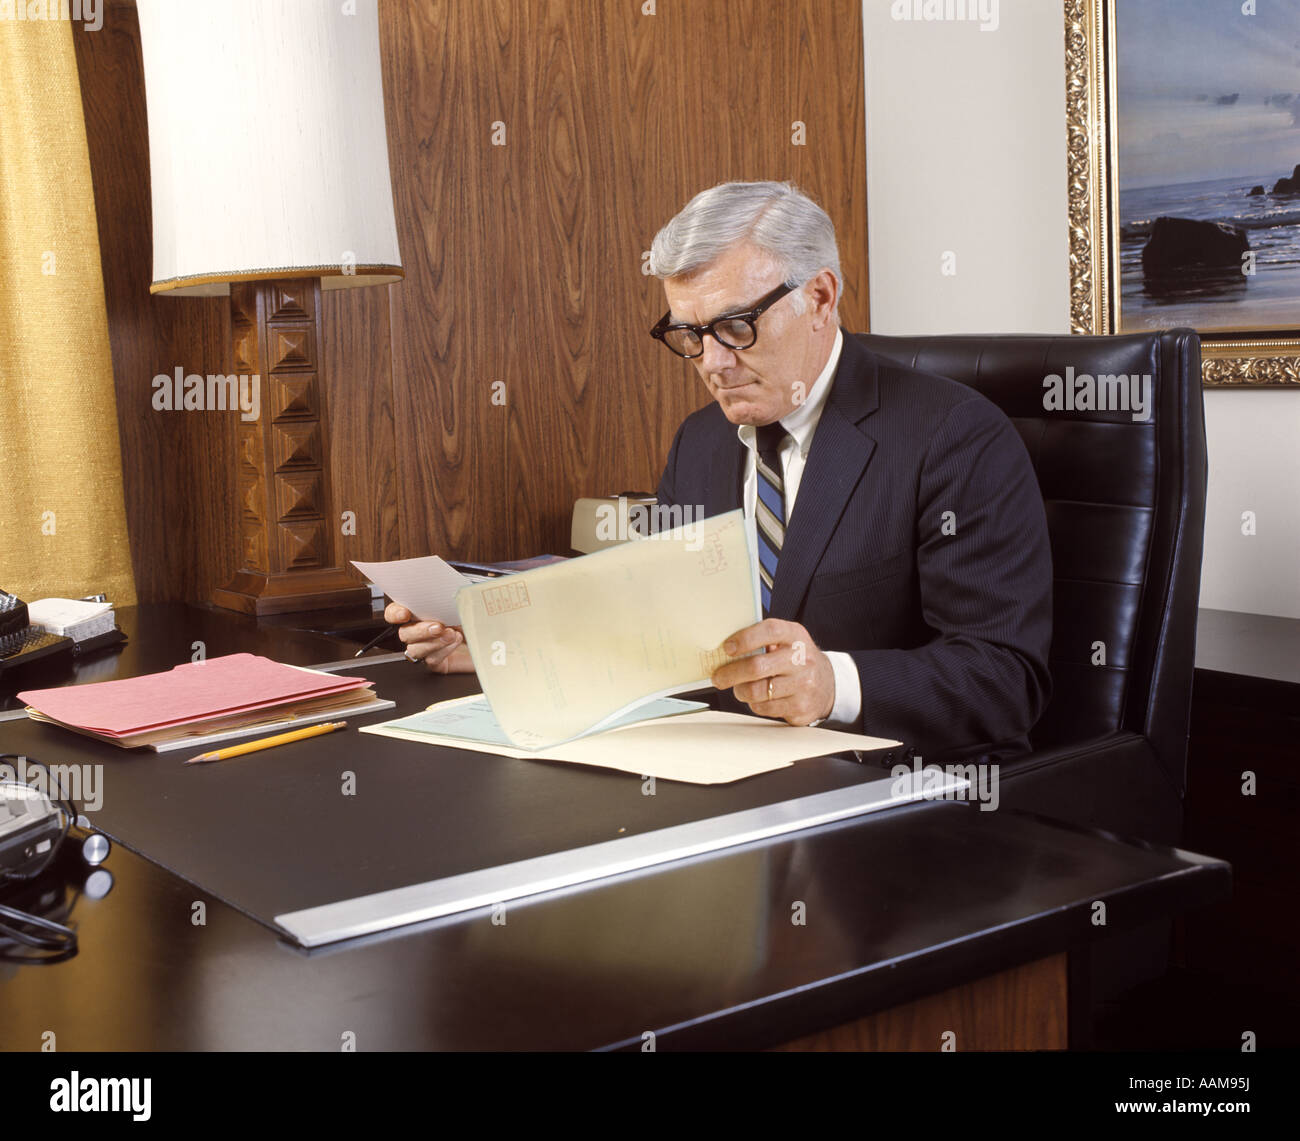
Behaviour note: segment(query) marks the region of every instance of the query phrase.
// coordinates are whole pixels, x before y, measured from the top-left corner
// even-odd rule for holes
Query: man
[[[711,681],[752,712],[801,725],[822,723],[904,740],[930,760],[979,755],[1000,758],[1022,752],[1050,691],[1051,560],[1042,499],[1022,442],[1005,415],[969,386],[879,360],[837,324],[841,273],[833,226],[820,207],[787,183],[728,183],[700,193],[660,231],[653,245],[650,270],[663,280],[669,309],[651,334],[694,365],[715,403],[689,416],[676,433],[658,490],[659,503],[710,516],[744,506],[759,554],[764,620],[733,635],[723,647],[741,658],[719,669]],[[458,631],[417,623],[401,630],[408,654],[442,673],[472,668]],[[389,621],[410,621],[407,611],[390,606]]]

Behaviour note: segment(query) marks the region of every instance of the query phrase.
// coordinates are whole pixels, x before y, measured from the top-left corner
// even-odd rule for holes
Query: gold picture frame
[[[1067,144],[1071,332],[1082,334],[1116,333],[1119,286],[1117,169],[1112,158],[1117,137],[1115,27],[1115,0],[1064,0],[1065,24]],[[1245,388],[1282,386],[1300,388],[1300,342],[1293,335],[1272,337],[1257,335],[1245,341],[1220,334],[1202,334],[1202,376],[1205,387]]]

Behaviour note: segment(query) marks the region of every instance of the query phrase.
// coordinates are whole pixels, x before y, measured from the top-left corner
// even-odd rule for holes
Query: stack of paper
[[[28,607],[28,615],[31,625],[40,627],[51,634],[68,637],[77,642],[83,642],[114,630],[116,626],[114,611],[110,603],[58,598],[49,598],[31,602]]]
[[[732,782],[790,766],[800,760],[836,754],[855,754],[895,748],[898,741],[821,728],[797,727],[762,717],[707,710],[698,703],[666,698],[639,707],[603,731],[540,750],[511,748],[481,694],[433,705],[421,714],[362,728],[362,732],[427,744],[533,760],[560,761],[612,769],[647,777],[706,785]]]
[[[502,729],[515,747],[540,749],[604,729],[642,702],[707,686],[714,671],[732,659],[720,647],[728,636],[761,620],[754,565],[742,513],[737,510],[531,572],[460,588],[455,600],[465,637],[480,682]]]
[[[731,659],[720,647],[725,638],[761,619],[755,562],[741,510],[697,521],[597,553],[475,583],[436,556],[381,563],[354,562],[354,566],[420,620],[461,626],[478,676],[500,728],[513,746],[536,750],[610,727],[636,706],[667,696],[707,686],[713,672]]]
[[[511,746],[510,742],[485,696],[478,694],[431,705],[420,713],[378,725],[365,727],[361,731],[422,741],[431,740],[442,745],[452,741],[491,746]],[[610,728],[642,721],[668,717],[708,709],[706,703],[666,697],[638,705],[613,722]],[[496,750],[513,756],[508,749]]]
[[[707,686],[714,671],[731,659],[721,647],[727,637],[761,620],[755,557],[741,511],[696,521],[580,558],[471,585],[438,558],[358,566],[422,620],[459,621],[484,694],[435,705],[422,713],[361,730],[411,741],[525,758],[579,763],[679,781],[708,784],[739,780],[817,756],[894,749],[896,741],[711,710],[668,696]]]
[[[293,727],[336,718],[339,713],[356,714],[391,708],[395,703],[376,698],[371,683],[362,678],[345,677],[278,663],[252,654],[235,654],[177,666],[168,672],[94,684],[19,692],[32,720],[49,722],[124,748],[147,746],[159,751]]]

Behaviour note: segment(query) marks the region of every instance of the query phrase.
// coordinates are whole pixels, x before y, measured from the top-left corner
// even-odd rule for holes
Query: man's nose
[[[727,348],[712,335],[705,333],[702,339],[703,352],[700,361],[703,368],[708,372],[720,371],[732,366],[735,360],[734,350]]]

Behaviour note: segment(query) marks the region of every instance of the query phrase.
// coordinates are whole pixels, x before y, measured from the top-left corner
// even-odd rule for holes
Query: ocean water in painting
[[[1187,325],[1205,331],[1279,331],[1300,329],[1300,0],[1256,5],[1257,15],[1244,13],[1242,4],[1205,0],[1118,0],[1116,11],[1120,293],[1121,330]]]
[[[1260,179],[1245,177],[1120,191],[1120,221],[1121,312],[1125,329],[1191,325],[1202,329],[1300,326],[1300,196],[1249,195]],[[1243,231],[1253,256],[1253,275],[1242,272],[1250,263],[1190,269],[1186,272],[1151,276],[1144,273],[1141,254],[1151,238],[1155,220],[1162,216],[1225,224]],[[1271,188],[1278,178],[1266,181]]]

